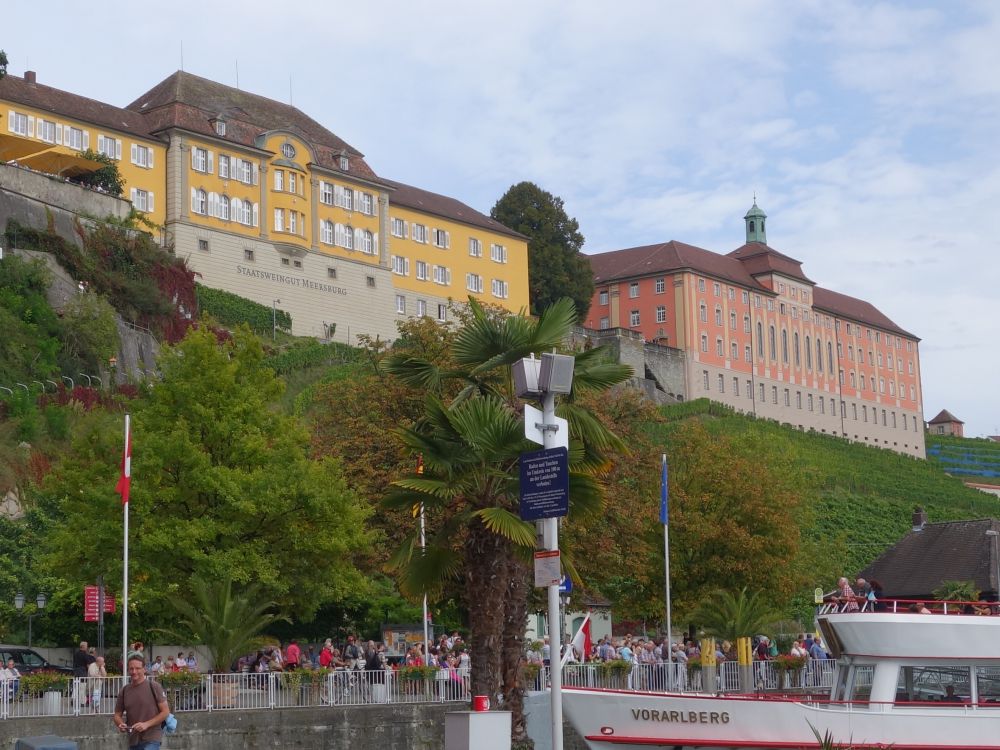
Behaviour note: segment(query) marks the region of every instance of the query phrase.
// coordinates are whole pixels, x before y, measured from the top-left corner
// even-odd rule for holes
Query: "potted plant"
[[[599,663],[599,667],[602,678],[602,682],[609,687],[624,687],[627,681],[628,676],[633,668],[632,662],[622,659],[615,659]]]
[[[23,675],[20,679],[20,693],[29,697],[42,697],[43,715],[61,715],[62,700],[72,679],[70,675],[49,670],[42,670],[31,674]]]
[[[789,682],[789,674],[800,674],[800,670],[804,669],[807,662],[807,657],[803,656],[793,656],[789,654],[780,654],[772,660],[773,667],[777,670],[782,688],[790,687]]]
[[[160,683],[168,695],[168,700],[172,709],[197,709],[202,707],[201,693],[202,687],[200,673],[185,670],[176,672],[164,672],[157,676],[156,681]]]

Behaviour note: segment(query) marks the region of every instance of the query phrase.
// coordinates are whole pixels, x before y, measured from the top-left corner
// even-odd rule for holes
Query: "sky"
[[[287,0],[209,3],[174,0],[167,9],[99,0],[82,17],[78,2],[7,3],[0,35],[13,75],[35,69],[39,82],[124,107],[177,69],[292,103],[362,152],[377,174],[454,197],[486,213],[511,185],[527,179],[563,199],[568,214],[578,220],[589,253],[677,240],[725,254],[744,243],[744,215],[754,197],[768,214],[768,245],[801,261],[806,274],[821,286],[870,301],[901,327],[920,338],[925,420],[946,408],[964,422],[967,437],[1000,433],[997,291],[1000,287],[1000,3],[987,0],[868,2],[849,0],[660,1],[508,0],[504,2]]]

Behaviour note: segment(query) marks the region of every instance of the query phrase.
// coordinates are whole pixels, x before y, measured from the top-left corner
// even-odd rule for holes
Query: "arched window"
[[[788,363],[789,359],[788,338],[787,332],[784,328],[781,333],[782,358],[783,362]]]
[[[715,306],[715,324],[720,327],[723,323],[722,316],[722,310],[720,306]]]
[[[816,346],[816,368],[817,372],[821,373],[823,369],[823,361],[822,342],[818,336],[815,342]]]
[[[757,340],[758,356],[763,359],[764,356],[764,343],[763,328],[762,324],[759,320],[757,323]]]
[[[828,370],[831,375],[834,373],[833,360],[833,351],[832,342],[828,341],[827,344],[827,354]]]
[[[750,220],[749,225],[749,230],[752,234],[753,233],[755,228],[755,224],[753,220]]]
[[[371,231],[365,230],[362,237],[363,244],[362,251],[368,254],[372,254],[375,252],[374,247],[374,236]]]
[[[230,220],[230,198],[224,194],[219,196],[218,203],[218,218],[222,220]]]
[[[853,370],[850,373],[850,383],[852,388],[856,388],[856,374]]]
[[[706,334],[701,334],[701,348],[702,352],[708,352],[708,338]]]
[[[191,208],[192,212],[203,215],[207,214],[207,194],[205,190],[192,188],[192,203]]]
[[[346,225],[344,229],[344,247],[348,249],[354,249],[354,229],[350,225]]]
[[[707,322],[707,307],[703,302],[699,307],[699,317],[702,322]]]
[[[733,331],[737,329],[737,316],[734,310],[730,314],[730,327]]]
[[[769,352],[771,360],[776,360],[777,356],[776,343],[776,331],[775,326],[771,325],[769,328]]]
[[[812,361],[811,342],[810,337],[806,334],[805,341],[805,347],[806,366],[808,370],[812,370]]]
[[[800,343],[799,334],[796,330],[793,335],[793,349],[794,363],[795,367],[800,367],[801,363],[800,358]]]
[[[334,223],[328,220],[323,220],[321,223],[321,242],[332,245],[334,242]]]

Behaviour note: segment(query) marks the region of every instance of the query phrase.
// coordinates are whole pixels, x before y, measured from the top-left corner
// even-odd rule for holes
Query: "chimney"
[[[24,72],[24,79],[26,83],[32,84],[36,84],[36,72],[32,70],[29,70]]]
[[[917,532],[922,531],[927,522],[927,514],[922,507],[917,507],[912,515],[912,531]]]

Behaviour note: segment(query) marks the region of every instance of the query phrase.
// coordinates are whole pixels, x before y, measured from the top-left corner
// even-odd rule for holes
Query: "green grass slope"
[[[664,408],[669,435],[671,421],[694,418],[702,420],[713,434],[726,435],[738,441],[754,443],[762,439],[778,450],[797,475],[810,501],[811,518],[804,520],[804,533],[827,547],[845,574],[853,574],[884,551],[911,528],[913,509],[919,506],[927,510],[929,522],[986,517],[1000,514],[995,498],[964,486],[960,479],[945,474],[937,462],[912,458],[884,449],[875,448],[815,432],[803,432],[771,422],[732,412],[724,407],[702,400]]]

